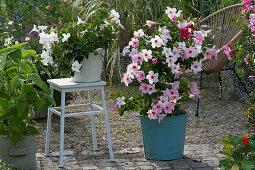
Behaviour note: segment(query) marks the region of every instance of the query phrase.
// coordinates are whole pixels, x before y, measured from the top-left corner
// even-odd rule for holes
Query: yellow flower
[[[49,5],[45,7],[47,10],[52,6]]]
[[[233,165],[235,166],[232,166],[231,170],[239,170],[239,166],[237,165]]]

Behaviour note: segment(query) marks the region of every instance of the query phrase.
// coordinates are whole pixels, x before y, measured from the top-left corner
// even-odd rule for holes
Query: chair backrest
[[[218,72],[224,67],[228,60],[227,56],[223,53],[224,49],[224,46],[228,45],[228,43],[230,44],[237,41],[242,35],[241,27],[240,25],[243,21],[243,20],[240,14],[241,13],[243,8],[243,4],[241,3],[242,4],[237,4],[227,7],[216,12],[200,20],[197,24],[198,26],[203,27],[201,26],[206,25],[208,26],[202,29],[207,30],[211,30],[211,35],[213,39],[214,43],[219,51],[216,59],[214,56],[211,60],[206,59],[202,61],[202,69],[207,73],[216,73]],[[234,16],[237,16],[239,21],[238,23],[234,20]]]

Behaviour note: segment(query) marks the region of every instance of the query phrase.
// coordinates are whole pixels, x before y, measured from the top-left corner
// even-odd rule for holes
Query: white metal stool
[[[105,99],[104,86],[107,84],[103,81],[88,83],[78,83],[72,82],[71,78],[65,78],[61,79],[50,79],[46,81],[50,84],[51,92],[52,97],[53,95],[54,89],[61,92],[61,107],[54,107],[50,106],[48,109],[47,127],[46,136],[45,152],[45,156],[49,156],[50,133],[51,131],[51,122],[52,112],[61,117],[60,118],[60,139],[59,162],[59,168],[64,166],[63,158],[64,142],[64,125],[65,117],[72,117],[79,116],[90,115],[91,119],[92,132],[93,142],[93,146],[94,150],[98,150],[96,134],[95,122],[94,115],[99,114],[104,114],[106,130],[109,150],[110,158],[111,161],[114,161],[114,156],[112,148],[112,144],[110,130],[106,103]],[[88,91],[89,100],[89,104],[82,104],[69,106],[65,106],[65,92],[74,92],[76,91]],[[102,99],[103,108],[100,107],[93,103],[92,98],[92,93],[91,95],[92,90],[100,90]],[[78,108],[85,107],[90,106],[90,112],[72,113],[65,114],[65,108]],[[96,111],[91,110],[95,109]]]

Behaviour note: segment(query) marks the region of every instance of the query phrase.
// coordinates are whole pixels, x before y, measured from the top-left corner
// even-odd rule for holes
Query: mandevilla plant
[[[33,126],[36,122],[30,118],[30,114],[33,110],[37,111],[46,108],[51,104],[55,105],[55,101],[49,96],[51,92],[48,86],[43,82],[38,74],[36,69],[34,65],[29,60],[30,56],[36,55],[36,52],[32,50],[22,50],[21,47],[28,43],[22,43],[0,50],[0,55],[3,59],[0,66],[0,131],[0,136],[5,136],[10,138],[15,145],[23,136],[30,135],[38,134],[40,132]]]
[[[147,27],[145,28],[150,35],[147,35],[143,29],[134,32],[134,36],[129,43],[129,46],[125,47],[122,55],[129,54],[133,62],[127,66],[127,71],[124,75],[122,81],[128,86],[135,78],[140,84],[139,89],[141,93],[138,98],[128,98],[122,97],[117,99],[117,103],[112,104],[112,109],[115,108],[119,109],[119,114],[122,115],[125,111],[132,110],[139,111],[140,115],[147,116],[151,119],[156,119],[161,120],[166,116],[175,116],[185,114],[185,111],[181,109],[181,103],[187,98],[195,96],[199,97],[200,92],[196,82],[188,83],[184,78],[183,73],[188,72],[199,73],[202,69],[200,59],[209,58],[218,53],[214,46],[212,49],[206,48],[204,47],[211,42],[211,38],[206,38],[209,31],[199,30],[195,28],[195,19],[184,20],[181,15],[181,11],[178,11],[174,8],[167,7],[165,14],[160,22],[147,21]]]
[[[109,48],[113,41],[113,40],[117,38],[117,33],[120,25],[122,27],[119,20],[119,14],[114,10],[109,11],[103,8],[99,8],[91,13],[91,18],[85,18],[84,22],[79,16],[77,22],[69,23],[67,27],[56,30],[52,29],[49,31],[47,31],[47,26],[34,26],[34,29],[32,31],[40,32],[39,34],[40,38],[39,43],[43,45],[43,50],[41,55],[43,64],[45,65],[57,63],[61,71],[68,73],[70,73],[72,67],[72,72],[79,72],[82,65],[80,63],[84,58],[88,58],[90,52],[95,52],[95,54],[97,49],[102,48],[106,49]]]
[[[254,158],[255,156],[254,149],[255,139],[255,135],[251,136],[253,137],[243,136],[230,136],[224,137],[222,141],[221,142],[224,146],[222,151],[218,152],[225,155],[227,156],[227,157],[219,162],[219,164],[220,168],[224,170],[231,169],[236,169],[251,170],[255,168],[255,162]]]

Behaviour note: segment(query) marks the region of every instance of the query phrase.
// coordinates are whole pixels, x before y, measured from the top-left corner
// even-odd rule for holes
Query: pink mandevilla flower
[[[144,71],[137,71],[136,77],[139,82],[140,82],[145,79],[145,75]]]
[[[146,83],[141,83],[141,87],[140,85],[139,89],[139,91],[140,89],[143,94],[148,93],[148,85],[144,84]]]
[[[233,55],[231,49],[230,51],[230,47],[224,46],[224,49],[223,54],[224,52],[227,56],[229,60],[232,59],[231,55]]]
[[[148,85],[148,94],[151,94],[157,92],[155,88],[155,84],[151,85]]]
[[[139,52],[141,53],[136,54],[131,57],[133,62],[136,63],[139,61],[141,65],[143,61],[143,53]]]
[[[131,57],[137,54],[138,54],[138,50],[134,48],[133,48],[130,53],[129,56]]]
[[[160,96],[160,99],[158,103],[162,105],[163,106],[165,106],[167,104],[168,100],[169,99],[165,96]]]
[[[157,119],[157,115],[155,111],[154,110],[150,110],[146,113],[148,113],[148,118],[151,119]]]
[[[190,97],[197,96],[199,99],[200,97],[200,92],[199,88],[195,82],[192,82],[191,86],[190,84],[190,88],[191,94],[190,92]]]
[[[123,81],[127,87],[128,85],[128,84],[132,82],[132,81],[129,74],[125,73],[122,79],[122,83]]]
[[[146,23],[146,25],[150,27],[156,24],[157,23],[149,20],[147,20]]]
[[[153,105],[153,110],[157,113],[161,113],[163,108],[165,107],[159,103],[155,104],[157,105]]]
[[[175,105],[175,103],[168,102],[165,106],[164,108],[164,112],[167,114],[171,114],[174,109]]]
[[[157,58],[153,58],[152,60],[153,64],[157,64]]]
[[[129,45],[133,47],[134,48],[138,47],[139,45],[139,40],[135,38],[132,38],[130,42],[129,41]]]
[[[163,120],[166,115],[164,114],[157,114],[158,116],[158,121],[160,124],[161,120]]]

